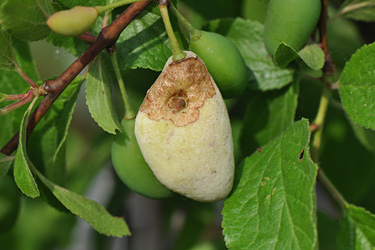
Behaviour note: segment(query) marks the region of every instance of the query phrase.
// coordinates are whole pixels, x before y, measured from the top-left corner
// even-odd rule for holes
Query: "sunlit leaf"
[[[102,64],[103,62],[99,55],[95,60],[93,64],[91,65],[87,79],[86,88],[86,102],[89,109],[90,113],[93,118],[99,125],[104,130],[112,134],[116,134],[116,130],[121,130],[121,126],[113,103],[113,96],[111,90],[111,83],[107,75],[106,68],[104,68]]]
[[[223,216],[223,225],[226,244],[229,249],[316,249],[317,245],[315,194],[315,180],[317,172],[317,167],[311,160],[309,154],[309,140],[310,134],[308,120],[302,120],[291,126],[278,137],[244,160],[237,171],[235,185],[231,195],[224,203]]]

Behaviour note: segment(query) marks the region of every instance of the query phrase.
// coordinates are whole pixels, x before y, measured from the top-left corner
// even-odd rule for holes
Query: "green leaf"
[[[325,56],[323,51],[320,47],[320,46],[316,44],[311,44],[313,45],[308,45],[298,52],[298,54],[301,60],[309,67],[314,70],[318,70],[323,68],[325,61]]]
[[[257,82],[253,87],[264,91],[274,89],[280,89],[293,81],[293,70],[281,69],[274,65],[272,58],[270,58],[265,48],[263,40],[263,25],[258,22],[255,22],[238,18],[234,19],[227,18],[209,22],[209,28],[210,30],[224,35],[230,39],[239,49],[247,65],[252,71]]]
[[[237,249],[317,249],[317,243],[315,193],[315,180],[317,172],[317,167],[311,160],[309,154],[309,141],[310,135],[308,122],[304,119],[291,126],[278,137],[273,140],[249,157],[244,160],[236,174],[235,185],[231,195],[224,203],[223,216],[223,226],[226,243],[228,248]]]
[[[26,75],[36,82],[40,81],[40,78],[38,70],[37,70],[35,62],[30,50],[30,43],[20,40],[13,36],[12,38],[12,42],[13,50],[15,54],[16,61],[18,65]],[[26,85],[25,82],[24,80],[24,84]]]
[[[338,238],[337,243],[337,249],[339,250],[343,249],[347,250],[366,249],[366,250],[375,249],[375,216],[368,211],[363,208],[352,205],[348,205],[346,209],[343,214],[339,230]]]
[[[171,46],[163,24],[158,6],[154,4],[150,4],[134,21],[130,23],[126,29],[121,33],[117,43],[117,53],[120,64],[120,70],[140,68],[144,68],[151,69],[155,71],[161,71],[167,60],[172,54]],[[82,40],[75,38],[68,38],[52,33],[46,40],[59,47],[62,47],[77,57],[89,47]],[[177,38],[182,48],[188,48],[187,43],[179,27],[176,17],[172,15],[170,17]],[[92,29],[94,34],[100,33],[101,23],[102,18],[100,16]],[[112,20],[121,14],[124,8],[116,8],[112,13]],[[70,1],[63,1],[67,6],[71,6]],[[83,1],[75,1],[77,4]],[[103,66],[107,66],[106,62]]]
[[[50,30],[46,24],[46,21],[49,15],[54,12],[50,0],[5,0],[1,8],[0,15],[2,16],[2,20],[3,28],[13,35],[24,41],[34,41],[43,39],[47,37],[50,32]]]
[[[372,152],[375,152],[375,131],[371,130],[361,127],[356,124],[349,118],[348,117],[349,122],[352,127],[354,133],[357,138],[362,145],[368,150]]]
[[[66,139],[79,91],[85,79],[83,76],[77,76],[63,92],[55,102],[52,107],[40,122],[30,137],[28,150],[31,156],[32,162],[37,166],[44,169],[44,173],[48,178],[56,183],[61,184],[65,182],[65,155]]]
[[[107,212],[107,210],[98,203],[94,201],[77,194],[55,184],[46,178],[35,168],[32,169],[39,178],[51,191],[60,202],[69,210],[74,214],[78,216],[89,223],[96,231],[107,236],[115,236],[120,237],[130,235],[130,232],[127,225],[123,219],[121,218],[114,217]]]
[[[14,158],[13,156],[7,156],[1,153],[0,154],[0,177],[1,177],[5,176],[8,172],[9,169],[13,162]]]
[[[2,30],[2,26],[0,22],[0,69],[14,71],[16,70],[18,65],[17,64],[12,47],[10,35],[6,31]]]
[[[288,45],[284,43],[281,43],[277,48],[274,55],[275,64],[281,68],[282,68],[286,67],[289,63],[293,61],[297,58],[298,58],[298,52]]]
[[[40,195],[39,190],[36,183],[34,178],[30,170],[32,164],[27,154],[26,149],[27,122],[31,111],[35,103],[36,99],[35,98],[25,113],[21,122],[21,125],[19,139],[19,145],[18,147],[14,165],[14,178],[17,185],[24,194],[32,198],[38,197]]]
[[[0,92],[0,102],[4,101],[4,99],[9,95],[4,94]]]
[[[251,98],[247,107],[241,131],[240,140],[242,155],[244,157],[248,156],[253,153],[256,149],[261,147],[280,134],[288,127],[293,124],[297,106],[298,90],[298,83],[294,83],[280,90],[261,93],[256,93]]]
[[[1,126],[0,133],[0,147],[4,146],[5,143],[10,140],[19,129],[20,127],[20,122],[27,108],[27,105],[23,105],[25,106],[11,112],[4,116],[0,116],[0,122]],[[29,90],[29,86],[21,76],[17,73],[13,71],[7,71],[0,69],[0,91],[9,95],[14,94],[18,94],[25,93]],[[13,50],[18,63],[26,74],[33,79],[37,80],[39,77],[33,61],[28,59],[32,57],[31,55],[28,43],[12,38]],[[0,102],[0,108],[5,107],[11,103],[8,101]]]
[[[375,20],[375,0],[346,0],[343,4],[339,11],[339,13],[343,13],[345,17],[353,19],[359,21],[374,22]]]
[[[375,130],[375,75],[373,69],[375,65],[375,43],[364,46],[356,52],[346,64],[339,79],[339,92],[342,102],[342,104],[346,112],[355,123],[361,126]]]
[[[323,68],[325,61],[324,53],[322,49],[316,44],[308,45],[306,46],[298,52],[288,45],[282,42],[278,47],[275,53],[274,58],[275,62],[278,66],[282,68],[287,66],[291,62],[298,58],[302,60],[308,67],[314,70],[318,70]]]
[[[172,54],[171,46],[160,13],[158,6],[151,4],[132,22],[128,26],[120,36],[117,43],[117,53],[120,64],[120,69],[122,70],[130,68],[146,68],[158,71],[162,70],[167,60]],[[186,48],[187,46],[179,27],[177,19],[172,14],[170,18],[177,38],[181,47]]]
[[[94,61],[90,68],[86,84],[86,102],[89,109],[90,113],[93,118],[98,124],[102,129],[109,133],[116,134],[116,130],[121,131],[121,126],[117,115],[114,107],[112,94],[111,89],[111,84],[108,77],[102,64],[103,62],[99,55]]]

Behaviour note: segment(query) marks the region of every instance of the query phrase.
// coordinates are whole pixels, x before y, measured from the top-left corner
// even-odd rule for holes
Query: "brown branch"
[[[74,62],[59,77],[54,80],[48,81],[44,83],[44,88],[47,94],[29,118],[27,130],[27,138],[29,136],[35,127],[44,115],[63,91],[84,68],[103,50],[112,45],[115,44],[120,34],[136,17],[140,12],[146,8],[151,1],[140,1],[142,2],[137,2],[131,5],[116,19],[99,33],[95,42]],[[19,139],[19,133],[17,133],[1,150],[0,152],[6,155],[9,155],[17,148]]]

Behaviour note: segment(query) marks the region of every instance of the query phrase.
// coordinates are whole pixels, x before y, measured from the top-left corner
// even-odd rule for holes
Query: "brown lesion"
[[[174,62],[167,66],[153,85],[149,90],[140,108],[141,111],[148,114],[149,118],[157,121],[161,119],[170,120],[177,126],[185,126],[199,119],[199,108],[204,105],[204,101],[208,98],[212,98],[216,93],[212,80],[203,62],[198,58],[194,58],[192,57],[179,62]]]

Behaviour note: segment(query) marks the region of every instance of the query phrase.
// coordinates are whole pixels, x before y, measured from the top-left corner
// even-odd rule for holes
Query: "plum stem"
[[[187,56],[186,55],[181,49],[172,27],[169,16],[168,9],[167,5],[159,3],[159,8],[161,13],[165,28],[172,46],[173,57],[173,61],[179,61],[185,58]]]

